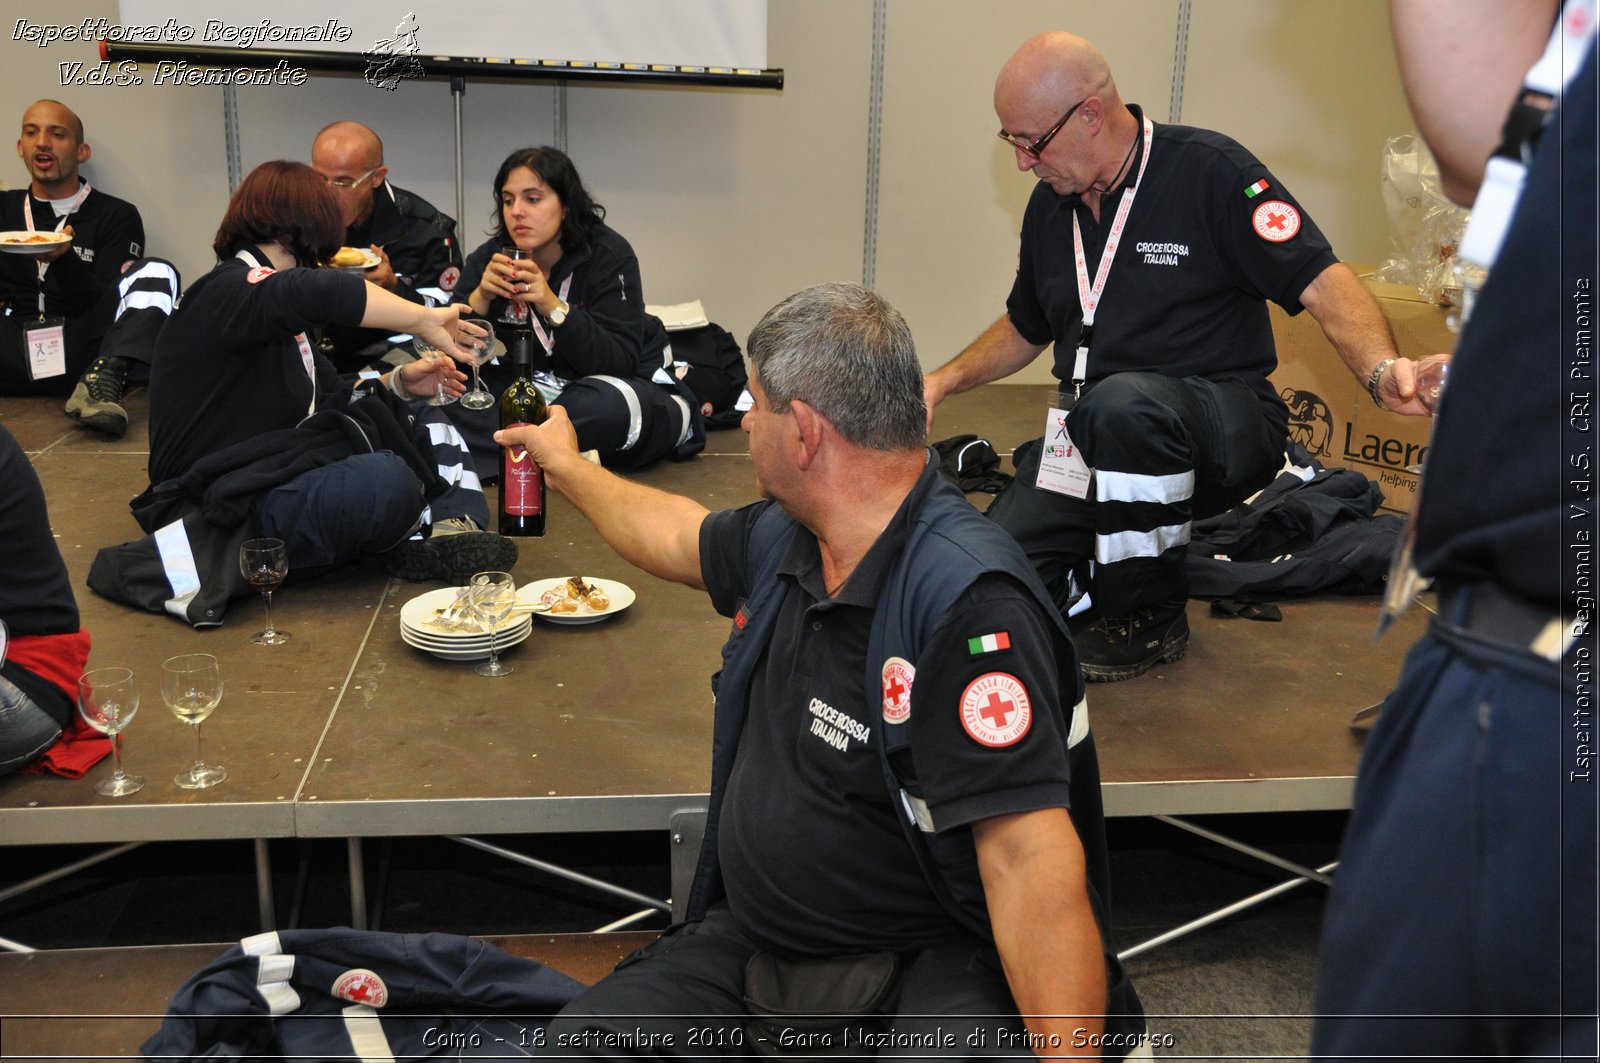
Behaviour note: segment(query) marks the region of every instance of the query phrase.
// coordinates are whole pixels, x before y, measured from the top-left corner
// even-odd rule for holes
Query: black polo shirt
[[[1116,372],[1135,371],[1242,381],[1257,391],[1280,426],[1286,430],[1287,414],[1266,378],[1278,364],[1265,301],[1272,300],[1293,316],[1301,311],[1300,294],[1336,257],[1306,211],[1261,162],[1228,136],[1192,127],[1156,124],[1146,167],[1097,310],[1087,369],[1089,383]],[[1017,276],[1006,306],[1012,323],[1026,340],[1038,344],[1056,343],[1054,373],[1062,382],[1070,382],[1082,318],[1074,259],[1073,214],[1077,216],[1084,241],[1088,278],[1093,280],[1121,200],[1139,172],[1144,148],[1139,148],[1123,186],[1103,198],[1097,222],[1078,196],[1062,197],[1040,181],[1025,210]],[[1143,113],[1132,105],[1128,109],[1142,125]]]
[[[751,680],[749,712],[722,807],[718,848],[730,908],[743,927],[767,947],[798,954],[831,954],[874,949],[910,949],[958,931],[927,887],[897,818],[869,728],[870,713],[883,711],[882,697],[866,685],[866,651],[875,603],[910,532],[914,503],[929,486],[925,476],[837,595],[830,599],[824,588],[816,539],[800,527],[776,577],[791,584],[769,642]],[[1012,579],[985,575],[960,598],[914,663],[912,754],[919,785],[939,830],[968,832],[971,823],[997,815],[1068,805],[1068,768],[1049,629],[1034,600]],[[748,530],[769,502],[708,517],[701,530],[702,568],[713,602],[722,614],[732,616],[748,592],[745,552]],[[964,729],[963,696],[982,714],[991,687],[1015,690],[1024,689],[1032,707],[1028,731],[1004,747],[983,744]],[[968,640],[1002,635],[1010,648],[972,652]],[[1016,716],[991,716],[991,723],[1014,723]],[[967,873],[977,876],[975,852]]]

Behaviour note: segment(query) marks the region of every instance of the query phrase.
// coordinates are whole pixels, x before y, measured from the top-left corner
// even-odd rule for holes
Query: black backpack
[[[708,427],[737,427],[743,415],[735,407],[748,382],[741,348],[731,333],[714,323],[700,327],[672,332],[669,337],[674,374],[697,398]]]

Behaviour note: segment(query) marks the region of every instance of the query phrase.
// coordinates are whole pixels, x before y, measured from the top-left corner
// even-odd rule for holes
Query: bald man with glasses
[[[461,274],[462,258],[456,237],[456,222],[416,194],[389,184],[381,139],[368,126],[349,120],[331,123],[316,134],[311,153],[311,164],[335,192],[345,216],[345,246],[371,250],[380,261],[365,273],[366,279],[415,303],[426,303],[425,290],[435,289],[449,296]],[[329,329],[322,338],[322,349],[342,372],[357,369],[384,351],[386,334],[376,330],[344,327]]]
[[[1024,214],[1018,272],[1004,314],[960,355],[925,378],[929,416],[945,397],[1014,374],[1052,344],[1062,400],[1037,414],[1046,436],[1017,448],[1017,476],[987,511],[1023,545],[1068,620],[1089,680],[1125,680],[1185,654],[1188,643],[1184,557],[1193,521],[1224,511],[1270,483],[1284,462],[1288,412],[1267,378],[1277,364],[1266,304],[1274,301],[1291,315],[1307,309],[1379,406],[1403,414],[1427,413],[1415,396],[1413,362],[1400,358],[1382,312],[1280,180],[1236,141],[1216,132],[1155,122],[1121,98],[1106,60],[1089,40],[1056,31],[1028,39],[1000,70],[993,103],[1018,169],[1039,180]]]

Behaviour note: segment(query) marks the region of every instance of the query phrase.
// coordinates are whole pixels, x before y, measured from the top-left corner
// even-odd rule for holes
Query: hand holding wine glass
[[[422,401],[431,406],[446,406],[457,401],[458,396],[449,392],[445,384],[445,377],[442,373],[435,376],[433,394]],[[413,337],[413,348],[418,357],[425,360],[437,362],[449,362],[453,360],[446,353],[433,345],[419,338]]]
[[[201,731],[201,725],[220,703],[223,691],[220,667],[214,655],[201,653],[179,655],[168,659],[162,663],[162,693],[164,701],[178,719],[194,728],[196,748],[195,762],[173,779],[179,787],[187,789],[203,789],[227,779],[227,771],[220,766],[204,764]]]
[[[121,760],[121,733],[133,719],[139,705],[139,696],[131,670],[117,666],[88,670],[78,680],[78,703],[80,715],[92,727],[110,737],[114,767],[113,774],[95,787],[96,792],[105,796],[125,796],[139,791],[145,784],[143,777],[126,775]]]
[[[266,628],[252,637],[251,642],[262,645],[280,645],[290,640],[291,634],[274,629],[271,614],[271,594],[285,579],[288,569],[285,542],[274,538],[259,538],[245,541],[241,546],[240,557],[241,572],[248,583],[258,588],[263,595],[266,608]]]
[[[511,674],[515,669],[499,661],[497,656],[496,633],[498,624],[510,614],[515,604],[515,582],[511,574],[503,571],[487,571],[474,574],[470,583],[472,607],[476,616],[488,626],[490,633],[490,659],[473,669],[477,675],[496,677]]]

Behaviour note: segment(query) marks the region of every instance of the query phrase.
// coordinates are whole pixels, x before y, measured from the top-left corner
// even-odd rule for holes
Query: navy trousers
[[[1284,461],[1285,438],[1264,415],[1261,399],[1243,384],[1147,373],[1121,373],[1096,383],[1070,411],[1067,427],[1073,441],[1095,472],[1089,497],[1081,499],[1035,487],[1042,447],[1039,439],[1019,447],[1013,461],[1018,472],[987,510],[1020,544],[1063,611],[1086,589],[1100,614],[1120,617],[1144,606],[1188,596],[1183,564],[1192,522],[1224,511],[1269,484]]]
[[[1575,728],[1582,710],[1570,681],[1576,665],[1592,672],[1592,640],[1573,648],[1587,659],[1561,665],[1478,641],[1438,626],[1411,651],[1363,754],[1351,819],[1327,909],[1321,946],[1313,1052],[1316,1057],[1485,1057],[1596,1058],[1596,805],[1599,783],[1593,775],[1593,704],[1588,705],[1587,740]],[[1584,743],[1591,768],[1581,768]]]

